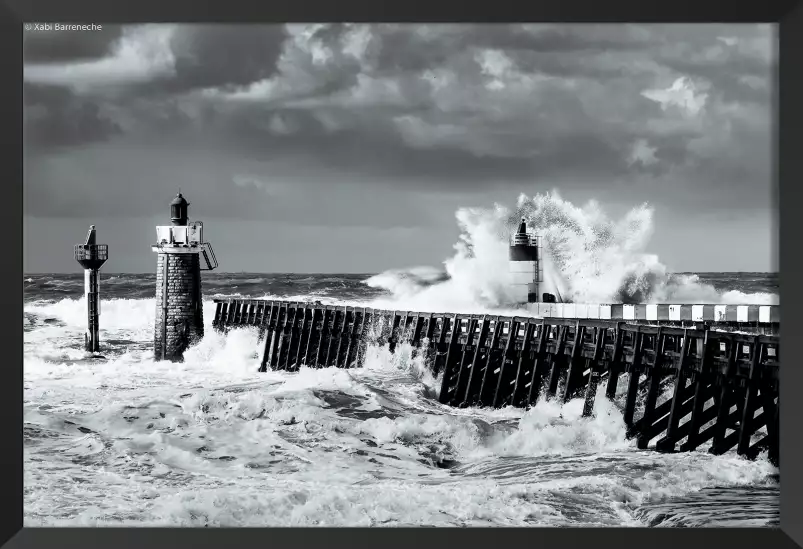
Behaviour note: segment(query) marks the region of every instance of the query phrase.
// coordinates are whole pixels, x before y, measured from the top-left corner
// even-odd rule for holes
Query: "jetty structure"
[[[530,407],[541,398],[584,399],[584,416],[592,415],[598,386],[604,382],[606,397],[613,399],[624,390],[624,419],[630,435],[638,438],[638,448],[653,448],[665,452],[694,450],[709,443],[711,452],[719,455],[736,447],[739,454],[753,458],[766,449],[772,462],[778,463],[779,337],[717,330],[716,325],[676,326],[606,319],[427,313],[256,299],[217,299],[213,328],[223,331],[247,327],[258,328],[263,346],[261,369],[296,371],[302,366],[352,368],[363,365],[367,344],[387,345],[391,353],[405,343],[419,352],[435,375],[443,375],[438,400],[450,406]],[[766,434],[754,441],[761,428],[766,428]]]
[[[84,243],[74,245],[74,257],[84,269],[85,281],[85,296],[87,307],[87,330],[85,334],[85,350],[94,353],[100,351],[99,334],[100,304],[99,299],[99,271],[108,259],[108,244],[96,244],[96,230],[95,225],[91,225],[89,229]]]
[[[543,398],[584,399],[583,416],[592,416],[598,388],[604,383],[605,398],[622,400],[628,435],[637,438],[637,447],[665,452],[694,450],[706,446],[716,455],[736,448],[738,454],[752,458],[766,450],[771,461],[778,464],[779,380],[779,306],[670,304],[597,304],[559,303],[554,295],[541,293],[540,242],[521,224],[512,239],[509,260],[522,310],[521,316],[416,312],[269,299],[217,299],[213,328],[221,332],[245,327],[258,330],[261,349],[260,371],[331,367],[352,368],[363,366],[368,344],[387,346],[391,354],[408,345],[441,380],[438,401],[448,406],[530,407]],[[179,194],[171,205],[173,226],[157,227],[157,321],[155,325],[155,352],[158,359],[178,360],[191,341],[203,334],[201,310],[200,258],[209,270],[218,266],[210,247],[203,239],[202,223],[188,223],[187,201]]]
[[[171,203],[171,225],[156,226],[157,239],[151,250],[157,253],[156,296],[157,312],[154,333],[154,352],[156,360],[182,361],[184,350],[204,335],[201,270],[211,270],[219,266],[210,243],[204,240],[203,221],[189,221],[189,204],[180,191]]]

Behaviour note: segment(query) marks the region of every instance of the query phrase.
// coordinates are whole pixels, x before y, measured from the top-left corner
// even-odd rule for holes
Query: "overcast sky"
[[[674,271],[776,270],[772,158],[774,72],[777,62],[774,26],[764,25],[189,25],[103,26],[102,32],[25,32],[25,272],[79,272],[71,250],[95,223],[100,241],[110,244],[109,272],[153,272],[157,260],[150,248],[157,224],[169,224],[169,204],[179,187],[191,203],[190,216],[202,221],[224,271],[371,272],[416,265],[436,265],[452,254],[458,231],[453,212],[460,206],[514,205],[517,195],[558,190],[577,205],[596,198],[615,216],[647,200],[655,209],[655,234],[649,249]]]

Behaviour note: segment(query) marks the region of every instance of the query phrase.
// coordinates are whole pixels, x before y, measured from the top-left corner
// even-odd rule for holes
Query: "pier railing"
[[[218,300],[213,324],[218,331],[248,326],[258,328],[263,347],[261,369],[296,371],[302,366],[351,368],[363,365],[367,344],[387,345],[392,353],[402,343],[414,347],[436,375],[442,375],[439,402],[450,406],[532,407],[540,398],[585,399],[583,415],[592,415],[598,386],[604,381],[607,398],[623,398],[624,419],[630,436],[637,437],[639,449],[651,446],[662,452],[693,450],[710,443],[709,451],[718,455],[736,447],[738,454],[753,458],[765,449],[776,464],[778,459],[778,420],[779,337],[717,330],[709,324],[685,321],[543,318],[469,314],[448,314],[382,310],[298,302],[240,299]],[[620,392],[619,381],[627,383]]]

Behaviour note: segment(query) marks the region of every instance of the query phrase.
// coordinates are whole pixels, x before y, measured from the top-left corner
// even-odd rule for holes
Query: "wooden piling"
[[[343,311],[337,311],[341,314],[336,314],[336,331],[335,342],[333,352],[333,357],[331,362],[327,364],[328,366],[341,367],[346,367],[342,358],[342,351],[344,348],[344,341],[347,335],[348,318],[349,314],[347,308],[344,307]],[[339,323],[337,320],[339,317]]]
[[[297,338],[298,331],[297,326],[297,319],[299,312],[299,304],[294,304],[290,309],[288,323],[285,329],[284,334],[278,367],[279,369],[290,370],[293,362],[292,350],[294,342]]]
[[[273,302],[271,305],[272,318],[269,318],[264,337],[264,347],[262,359],[259,371],[262,372],[266,372],[270,362],[270,356],[272,349],[274,335],[274,331],[278,316],[278,312],[275,314],[272,312],[278,308]]]
[[[564,353],[568,327],[562,324],[558,330],[556,351],[551,356],[551,369],[547,392],[549,397],[554,397],[557,393],[558,386],[561,374],[561,369],[565,360]]]
[[[351,315],[351,321],[349,330],[346,336],[347,338],[345,354],[343,361],[343,368],[351,368],[352,366],[357,344],[356,340],[361,322],[361,314],[356,310],[346,313]]]
[[[631,334],[634,340],[631,361],[628,367],[628,386],[623,417],[624,422],[628,429],[632,428],[637,397],[638,395],[638,386],[642,368],[642,354],[645,334],[641,332],[640,326],[637,326],[635,333]]]
[[[443,404],[451,403],[451,401],[455,387],[455,382],[459,374],[457,366],[458,358],[458,348],[462,325],[459,320],[459,316],[455,314],[453,318],[450,322],[451,329],[443,368],[443,378],[440,392],[439,401]]]
[[[325,363],[326,353],[328,350],[331,315],[331,309],[325,308],[323,312],[316,350],[314,363],[314,367],[318,368],[326,365]]]
[[[388,348],[391,353],[393,353],[398,342],[399,338],[399,326],[401,322],[401,315],[397,312],[393,312],[393,322],[391,330],[390,337],[388,343]]]
[[[482,377],[479,387],[479,393],[478,397],[474,402],[482,406],[487,406],[492,405],[493,399],[493,392],[497,385],[495,381],[499,371],[498,366],[502,351],[497,348],[503,328],[504,320],[501,320],[497,315],[494,319],[494,326],[490,341],[487,348],[483,366]]]
[[[513,385],[513,391],[510,397],[510,404],[517,407],[527,406],[527,381],[530,376],[529,374],[534,365],[535,359],[534,353],[532,353],[532,342],[536,327],[534,323],[527,322],[521,348],[518,358],[515,381]]]
[[[779,412],[780,398],[775,399],[774,394],[778,394],[777,387],[773,388],[770,383],[764,383],[761,390],[763,407],[768,419],[767,426],[768,434],[757,444],[768,449],[768,457],[769,461],[779,467]]]
[[[563,402],[565,403],[572,399],[575,395],[578,383],[585,366],[585,361],[582,357],[580,352],[585,334],[585,326],[581,326],[579,319],[574,326],[574,336],[568,362],[568,369],[564,389]]]
[[[646,397],[641,425],[641,430],[637,442],[638,449],[646,449],[650,440],[650,433],[654,417],[656,402],[659,395],[660,384],[663,377],[662,367],[663,351],[665,340],[662,333],[663,327],[659,327],[657,332],[654,337],[654,356],[652,364],[648,364],[648,391]]]
[[[487,358],[485,354],[488,336],[491,322],[487,317],[483,317],[480,327],[480,331],[475,343],[473,353],[473,357],[465,367],[468,371],[468,377],[466,381],[466,389],[459,407],[467,407],[473,405],[478,404],[478,394],[485,372],[483,365],[487,365]]]
[[[450,344],[447,335],[452,329],[454,319],[444,316],[439,323],[440,325],[439,332],[435,348],[435,352],[432,361],[433,374],[437,376],[443,369],[446,363],[448,351]]]
[[[724,447],[727,426],[732,423],[729,419],[731,415],[731,409],[734,404],[737,404],[732,383],[731,375],[734,371],[739,344],[732,340],[727,343],[728,347],[728,358],[727,362],[721,369],[717,378],[719,390],[716,394],[717,418],[716,422],[712,428],[712,445],[709,451],[713,454],[718,455],[724,453],[723,447]]]
[[[304,359],[305,342],[308,338],[310,330],[308,324],[310,318],[308,306],[304,304],[301,310],[300,324],[294,327],[294,344],[292,352],[292,364],[288,365],[288,370],[298,371]]]
[[[283,370],[287,369],[289,345],[292,334],[292,327],[295,321],[296,311],[296,304],[289,304],[285,312],[285,316],[281,331],[279,332],[279,336],[276,357],[275,369],[279,370]]]
[[[268,366],[272,369],[277,369],[279,354],[285,326],[286,326],[288,314],[288,306],[280,304],[278,310],[276,321],[273,332],[268,359]]]
[[[462,346],[462,352],[458,364],[458,369],[454,391],[453,405],[460,406],[465,406],[465,394],[471,374],[473,373],[473,365],[476,359],[475,355],[472,359],[473,342],[480,320],[472,317],[470,319],[465,341]],[[487,329],[485,318],[483,316],[480,328],[481,332]],[[478,343],[477,349],[480,347]]]
[[[521,325],[520,321],[512,318],[509,322],[508,332],[499,372],[491,406],[496,407],[500,407],[506,398],[507,390],[515,380],[516,371],[513,364],[516,356],[516,343]]]
[[[622,353],[623,347],[622,343],[624,331],[623,328],[624,323],[618,322],[615,329],[615,336],[613,354],[609,364],[608,377],[608,381],[606,385],[606,397],[611,400],[614,400],[617,392],[619,378],[624,369],[622,361]]]
[[[607,328],[596,328],[594,352],[589,364],[590,368],[589,377],[586,389],[584,407],[582,417],[588,417],[592,415],[599,379],[603,372],[603,366],[600,362],[604,343],[607,332]]]
[[[688,333],[688,330],[684,330],[682,346],[680,354],[674,368],[675,380],[666,434],[663,438],[656,443],[656,450],[664,452],[673,452],[677,438],[676,434],[678,429],[682,414],[681,409],[684,402],[682,398],[682,394],[686,389],[686,384],[688,372],[686,361],[687,355],[691,346],[691,338]]]
[[[422,354],[424,357],[425,362],[430,369],[434,371],[434,362],[437,344],[434,340],[435,329],[437,325],[437,319],[434,314],[429,313],[426,323],[426,330],[423,337],[424,341],[426,341],[426,348],[422,348]],[[417,345],[420,349],[422,346],[420,340]]]
[[[548,331],[550,327],[543,320],[533,328],[538,332],[537,344],[534,350],[532,372],[526,403],[528,405],[533,405],[537,403],[549,363],[545,359],[545,351],[548,338]]]
[[[754,431],[751,424],[754,420],[754,413],[757,407],[758,387],[753,383],[749,383],[746,388],[738,432],[737,451],[738,455],[747,456],[750,448],[750,437]],[[750,345],[751,353],[751,362],[747,380],[755,381],[757,371],[756,371],[763,347],[755,335],[753,341]]]

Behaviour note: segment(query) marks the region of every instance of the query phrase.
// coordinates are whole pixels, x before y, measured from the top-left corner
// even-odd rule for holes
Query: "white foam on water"
[[[81,348],[85,317],[82,299],[26,304],[25,313],[55,320],[25,331],[24,395],[25,445],[25,526],[46,525],[324,526],[329,525],[643,525],[652,515],[638,515],[641,505],[671,505],[671,499],[714,487],[772,487],[774,470],[763,458],[751,463],[735,456],[711,456],[703,452],[669,455],[637,451],[626,435],[620,410],[598,391],[594,418],[581,418],[582,400],[561,404],[543,399],[532,409],[457,409],[441,405],[435,399],[442,380],[432,375],[419,351],[403,343],[391,355],[386,346],[368,345],[364,369],[302,369],[298,373],[257,372],[262,348],[255,329],[235,329],[224,335],[210,329],[215,304],[205,301],[206,336],[186,352],[184,363],[154,361],[152,351],[155,300],[109,300],[102,303],[101,339],[106,360],[89,360]]]

